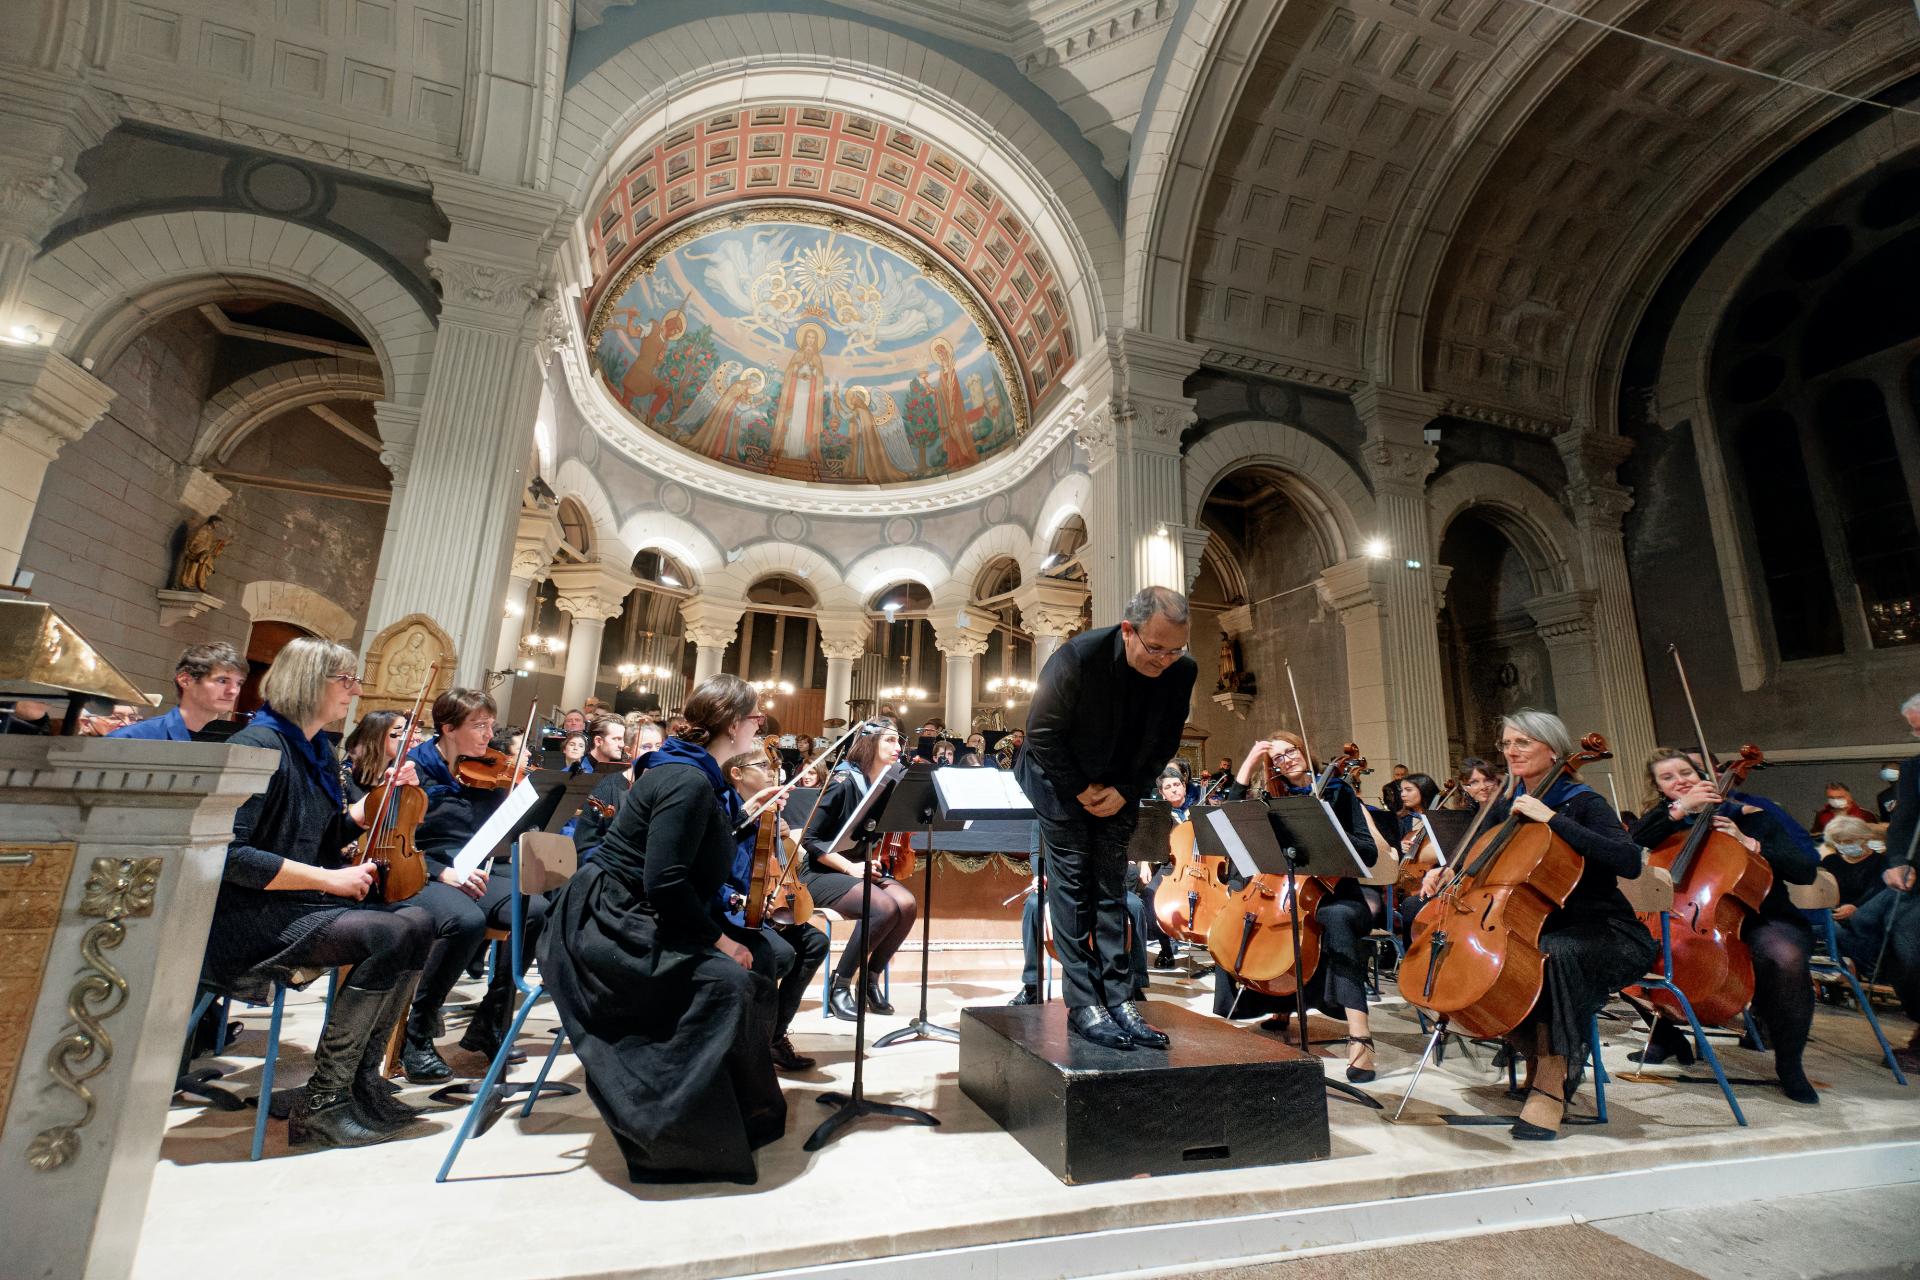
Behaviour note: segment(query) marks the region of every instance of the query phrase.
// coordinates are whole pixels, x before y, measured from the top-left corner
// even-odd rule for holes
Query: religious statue
[[[1252,673],[1241,670],[1241,658],[1237,644],[1233,636],[1222,632],[1219,656],[1219,675],[1216,687],[1216,693],[1252,692]]]
[[[227,546],[229,540],[220,536],[225,529],[220,516],[212,515],[188,536],[174,568],[170,590],[205,593],[208,589],[214,562]]]

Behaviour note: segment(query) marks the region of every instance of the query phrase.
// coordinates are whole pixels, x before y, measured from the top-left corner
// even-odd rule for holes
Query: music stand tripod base
[[[906,1026],[887,1033],[873,1042],[873,1048],[878,1049],[909,1040],[943,1040],[956,1043],[961,1039],[957,1030],[931,1023],[928,1016],[930,933],[933,916],[931,897],[933,861],[933,829],[930,823],[926,829],[928,841],[924,857],[923,891],[921,896],[922,966],[919,995],[920,1001],[918,1014],[910,1019]]]

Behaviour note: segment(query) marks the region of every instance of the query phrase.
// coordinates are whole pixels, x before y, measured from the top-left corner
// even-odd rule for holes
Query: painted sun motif
[[[793,263],[794,283],[808,303],[820,303],[845,293],[854,280],[854,268],[850,257],[829,236],[826,240],[802,250],[796,256]]]

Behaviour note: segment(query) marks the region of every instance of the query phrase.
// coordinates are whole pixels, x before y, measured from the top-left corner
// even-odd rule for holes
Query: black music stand
[[[933,781],[934,765],[914,763],[893,789],[874,829],[881,834],[925,830],[928,841],[923,856],[923,889],[921,899],[922,967],[919,1010],[906,1026],[890,1032],[873,1042],[875,1050],[906,1040],[931,1039],[959,1040],[958,1031],[930,1023],[928,1006],[933,850],[933,832],[965,829],[966,822],[934,816],[944,809]]]
[[[1243,876],[1276,875],[1286,878],[1289,900],[1298,904],[1298,876],[1304,874],[1326,879],[1354,878],[1368,871],[1324,800],[1314,795],[1286,795],[1259,801],[1238,801],[1217,807],[1195,823],[1196,848],[1214,856],[1224,856]],[[1302,949],[1302,927],[1297,909],[1289,914],[1295,958],[1295,1005],[1301,1052],[1311,1053],[1304,979],[1298,971]],[[1378,1110],[1383,1104],[1353,1085],[1324,1078],[1325,1087]]]
[[[1130,878],[1134,867],[1140,863],[1157,863],[1166,860],[1169,852],[1172,832],[1177,825],[1173,816],[1173,806],[1162,798],[1144,798],[1137,805],[1137,822],[1125,855]],[[1151,895],[1145,893],[1145,885],[1140,887],[1146,916],[1153,918],[1154,904]],[[1136,880],[1129,878],[1124,881],[1127,891],[1134,891]],[[1196,969],[1188,958],[1188,976],[1193,977]]]
[[[859,933],[861,949],[856,982],[856,1037],[853,1081],[848,1095],[833,1091],[820,1094],[818,1101],[837,1110],[820,1124],[802,1146],[808,1152],[820,1150],[846,1125],[864,1116],[876,1115],[936,1126],[940,1121],[925,1110],[899,1104],[871,1102],[864,1094],[864,1030],[866,1015],[866,989],[869,977],[868,946],[872,877],[863,874]],[[905,774],[905,767],[896,762],[868,791],[828,848],[836,853],[853,847],[855,841],[874,835],[878,829],[878,815],[884,811],[885,803]]]

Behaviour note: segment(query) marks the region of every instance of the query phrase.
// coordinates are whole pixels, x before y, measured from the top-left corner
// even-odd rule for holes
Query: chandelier
[[[664,680],[673,674],[670,668],[658,665],[636,664],[630,662],[620,664],[617,669],[623,685],[633,684],[636,692],[643,694],[649,692],[648,684],[636,682],[651,679]]]
[[[1037,684],[1034,680],[1012,677],[1002,677],[988,681],[985,686],[988,693],[998,697],[1004,693],[1004,705],[1008,708],[1014,707],[1019,699],[1018,694],[1030,697],[1037,688]]]
[[[519,644],[522,651],[531,657],[557,658],[566,648],[566,641],[557,629],[550,635],[540,635],[540,622],[544,607],[544,600],[536,600],[533,630],[521,637]]]
[[[770,680],[750,681],[749,686],[758,692],[761,704],[771,707],[779,695],[792,695],[795,691],[795,686],[790,682],[783,680]]]

